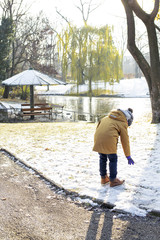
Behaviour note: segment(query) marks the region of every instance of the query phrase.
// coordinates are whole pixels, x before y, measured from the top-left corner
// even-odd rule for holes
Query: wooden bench
[[[61,115],[62,119],[63,117],[63,110],[64,106],[56,104],[50,104],[50,107],[48,103],[36,103],[34,104],[34,108],[30,108],[29,106],[31,105],[28,103],[23,103],[25,104],[21,104],[21,117],[26,116],[44,115],[49,115],[49,118],[53,116],[54,114],[56,120],[57,118],[57,117],[60,113]]]
[[[52,116],[52,107],[35,107],[33,108],[22,108],[21,111],[21,115],[22,117],[26,116],[30,116],[43,115],[48,115],[50,119]]]
[[[43,107],[47,107],[48,106],[49,108],[49,104],[47,103],[35,103],[34,106]],[[28,103],[23,103],[25,104],[21,104],[22,109],[24,107],[30,106],[30,104]]]

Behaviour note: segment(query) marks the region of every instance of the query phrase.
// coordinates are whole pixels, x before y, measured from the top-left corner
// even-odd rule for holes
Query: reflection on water
[[[88,120],[88,117],[97,116],[95,115],[100,115],[102,116],[107,114],[113,109],[121,108],[122,109],[126,109],[129,107],[133,109],[135,117],[137,117],[145,115],[151,113],[150,98],[106,98],[93,97],[91,98],[87,97],[83,97],[61,96],[42,96],[39,98],[45,98],[47,102],[55,104],[63,105],[64,107],[65,112],[71,113],[75,112],[78,117],[78,120]]]

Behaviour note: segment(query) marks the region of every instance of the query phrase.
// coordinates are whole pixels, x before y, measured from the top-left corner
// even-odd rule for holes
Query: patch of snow
[[[134,121],[132,125],[128,130],[130,138],[131,151],[131,155],[136,164],[129,166],[125,157],[120,142],[118,145],[118,178],[125,179],[124,185],[110,189],[109,185],[101,186],[100,182],[98,154],[92,151],[94,133],[96,128],[96,124],[89,124],[85,122],[69,123],[65,122],[61,123],[19,124],[20,125],[13,124],[1,125],[0,146],[7,149],[30,166],[36,169],[45,176],[64,188],[69,190],[78,192],[81,195],[90,197],[115,205],[115,209],[120,209],[132,214],[140,216],[145,216],[150,211],[155,210],[160,211],[160,157],[159,144],[160,146],[160,124],[150,124],[150,119],[151,109],[149,105],[149,99],[122,99],[123,107],[134,102],[136,102],[136,108],[134,112]],[[144,101],[147,102],[147,108],[144,108]],[[92,203],[86,197],[86,202]],[[132,88],[137,89],[136,86]],[[10,126],[9,130],[6,129]]]
[[[140,78],[130,79],[123,79],[118,83],[114,83],[114,85],[109,85],[111,84],[107,83],[101,81],[92,83],[92,89],[94,90],[98,88],[99,89],[105,89],[109,90],[115,94],[121,95],[125,97],[148,97],[149,95],[149,91],[147,83],[144,77]],[[76,93],[77,92],[77,88],[76,84],[69,84],[65,85],[62,85],[50,86],[48,92],[46,86],[36,86],[36,91],[38,94],[53,95],[59,94],[61,95],[66,94],[72,92],[72,93]],[[84,85],[79,85],[79,93],[81,93],[85,92],[89,90],[88,84],[82,84]]]
[[[87,205],[87,203],[92,206],[94,207],[99,205],[98,204],[93,202],[93,201],[87,198],[85,199],[83,199],[79,197],[78,196],[75,200],[81,203],[86,203]]]

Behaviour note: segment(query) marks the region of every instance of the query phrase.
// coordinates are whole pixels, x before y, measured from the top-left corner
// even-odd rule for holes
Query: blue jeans
[[[117,154],[103,154],[99,153],[99,157],[100,173],[101,177],[105,177],[103,176],[107,175],[107,161],[109,158],[109,166],[110,176],[109,174],[110,180],[114,180],[116,178],[117,174],[117,161],[118,159]]]

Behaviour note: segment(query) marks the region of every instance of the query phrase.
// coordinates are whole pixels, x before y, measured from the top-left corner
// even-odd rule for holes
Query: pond
[[[150,98],[123,98],[95,97],[90,98],[88,97],[83,97],[63,96],[40,96],[39,99],[44,99],[51,104],[56,104],[65,106],[64,107],[64,115],[69,118],[71,118],[75,120],[90,120],[97,121],[99,117],[108,114],[112,109],[116,109],[120,108],[122,109],[126,109],[129,107],[133,109],[135,117],[144,116],[151,113],[151,109]]]

